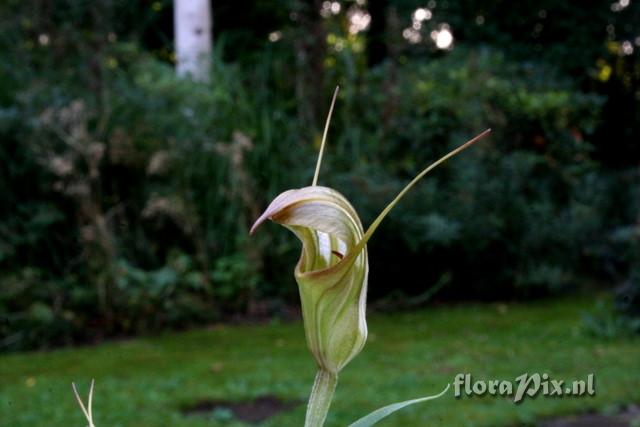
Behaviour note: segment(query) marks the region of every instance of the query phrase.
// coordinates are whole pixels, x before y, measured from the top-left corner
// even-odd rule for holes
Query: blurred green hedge
[[[135,43],[112,40],[93,52],[76,53],[77,45],[38,46],[19,44],[3,51],[0,57],[0,300],[0,350],[40,347],[206,323],[240,314],[254,316],[286,315],[297,294],[292,272],[300,245],[283,230],[268,227],[249,240],[248,227],[270,200],[282,190],[309,185],[322,123],[307,122],[286,53],[271,47],[243,64],[222,61],[224,43],[219,43],[210,87],[175,78],[172,66],[139,49]],[[604,98],[583,92],[553,68],[536,62],[512,62],[495,50],[459,47],[439,60],[388,61],[368,70],[354,51],[336,54],[326,67],[328,86],[319,89],[328,103],[333,82],[342,85],[320,183],[334,187],[349,197],[367,225],[412,176],[433,160],[489,126],[493,136],[428,176],[397,208],[370,243],[372,298],[421,297],[438,283],[441,298],[509,299],[554,294],[590,283],[624,276],[636,254],[637,237],[614,239],[638,216],[637,171],[606,171],[593,159],[590,141],[599,124]]]

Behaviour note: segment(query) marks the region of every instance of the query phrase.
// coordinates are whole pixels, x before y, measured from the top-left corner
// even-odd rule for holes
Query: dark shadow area
[[[626,427],[635,426],[640,420],[640,407],[636,405],[630,405],[617,414],[609,415],[592,413],[586,414],[568,416],[549,419],[538,424],[539,427]]]
[[[224,418],[231,415],[234,419],[248,423],[257,424],[262,422],[283,412],[288,411],[296,407],[301,402],[283,400],[276,396],[270,395],[264,395],[252,400],[242,401],[219,400],[215,399],[202,400],[192,405],[183,407],[182,412],[186,415],[211,416],[215,418]]]

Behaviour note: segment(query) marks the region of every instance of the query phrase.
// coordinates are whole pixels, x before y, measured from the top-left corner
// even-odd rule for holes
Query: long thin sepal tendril
[[[321,165],[327,136],[334,107],[337,97],[339,90],[339,86],[336,86],[330,107],[325,125],[324,131],[315,171],[312,186],[316,186],[319,175]]]
[[[91,383],[88,398],[87,405],[86,408],[77,390],[75,383],[72,383],[72,388],[76,399],[82,411],[86,418],[89,425],[88,427],[95,427],[93,422],[92,409],[92,401],[94,388],[95,380],[92,379]]]
[[[448,153],[434,162],[417,175],[412,181],[403,188],[400,192],[383,210],[368,228],[360,242],[354,248],[352,253],[355,257],[362,250],[374,233],[382,221],[387,215],[397,204],[411,188],[427,174],[439,165],[468,148],[491,132],[491,129],[487,129],[462,145]]]

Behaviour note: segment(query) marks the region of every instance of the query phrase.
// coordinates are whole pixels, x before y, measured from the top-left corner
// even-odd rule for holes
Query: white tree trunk
[[[176,69],[179,76],[191,76],[194,80],[205,82],[209,80],[211,64],[212,40],[211,0],[174,0],[174,23],[176,56],[177,64]]]

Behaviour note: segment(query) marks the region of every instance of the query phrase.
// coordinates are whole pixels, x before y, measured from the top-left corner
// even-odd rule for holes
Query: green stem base
[[[308,404],[305,423],[305,427],[322,427],[324,423],[329,410],[337,382],[337,375],[328,372],[321,369],[317,373]]]

